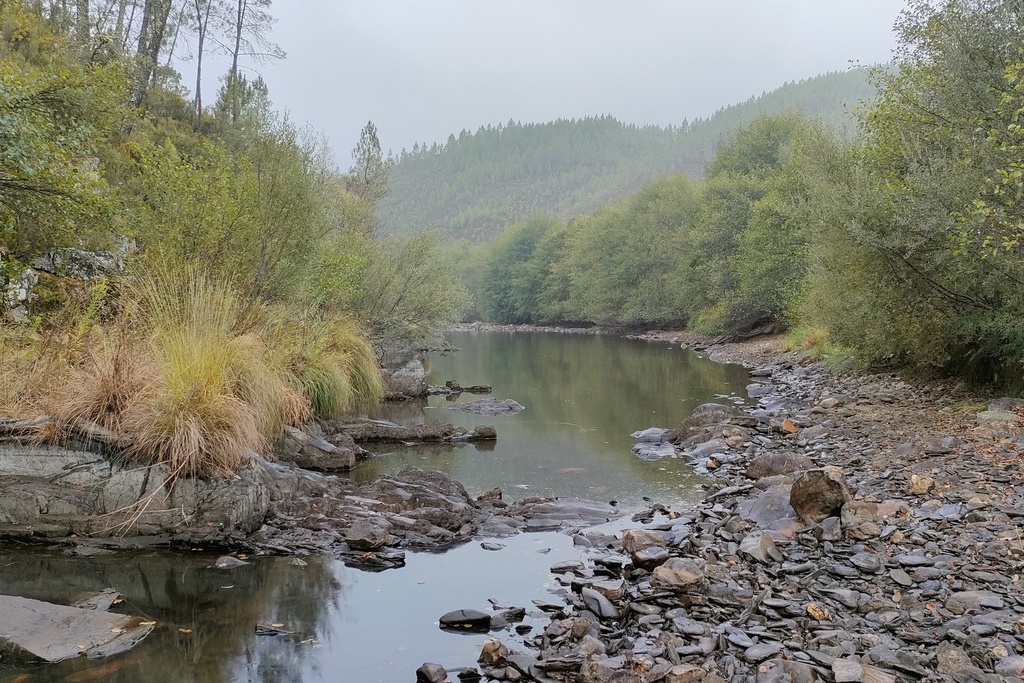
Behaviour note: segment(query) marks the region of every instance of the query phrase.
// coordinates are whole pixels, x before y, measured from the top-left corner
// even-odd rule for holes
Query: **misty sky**
[[[607,113],[627,122],[667,124],[712,114],[716,109],[820,72],[888,61],[895,43],[891,28],[904,2],[898,0],[421,0],[274,0],[271,10],[278,19],[272,38],[288,53],[285,61],[260,67],[276,107],[327,134],[342,166],[347,168],[360,129],[369,119],[377,123],[383,147],[398,150],[418,142],[444,141],[450,133],[514,119],[528,123]],[[193,63],[181,64],[186,82]],[[207,73],[227,70],[220,63]]]

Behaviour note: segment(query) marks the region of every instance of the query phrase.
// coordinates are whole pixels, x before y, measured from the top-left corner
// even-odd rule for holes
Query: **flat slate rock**
[[[532,531],[557,530],[561,528],[591,526],[604,523],[622,516],[623,512],[610,504],[580,498],[560,498],[553,500],[547,500],[517,504],[513,509],[516,514],[525,518],[525,530]]]
[[[446,406],[448,409],[461,412],[465,412],[483,415],[509,415],[516,414],[525,409],[525,406],[512,399],[504,399],[487,398],[464,403],[453,403]]]
[[[82,609],[14,596],[0,595],[0,647],[5,653],[5,661],[35,661],[56,662],[84,655],[92,658],[105,657],[129,650],[151,632],[154,624],[135,617],[88,609]]]
[[[439,624],[442,629],[448,629],[462,631],[487,632],[491,629],[491,615],[487,613],[476,610],[468,609],[462,609],[449,612],[440,617]]]

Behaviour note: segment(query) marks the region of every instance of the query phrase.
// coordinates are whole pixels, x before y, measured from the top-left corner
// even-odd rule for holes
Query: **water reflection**
[[[513,398],[528,408],[518,415],[487,417],[447,410],[445,396],[387,406],[376,415],[407,425],[439,420],[470,427],[494,423],[500,436],[492,451],[483,453],[470,447],[418,449],[398,448],[378,449],[381,456],[361,466],[353,475],[363,481],[413,465],[442,470],[463,482],[472,493],[499,486],[513,499],[529,495],[574,495],[603,499],[614,498],[626,505],[639,506],[644,495],[678,503],[697,499],[701,481],[684,460],[641,461],[631,453],[631,432],[653,426],[673,427],[696,406],[722,395],[739,399],[749,378],[744,368],[714,363],[689,352],[659,344],[607,336],[536,333],[464,332],[449,334],[451,343],[461,350],[452,355],[430,355],[423,361],[434,385],[454,378],[464,385],[492,384],[495,398]],[[475,400],[481,397],[463,393],[459,401]]]
[[[541,533],[500,540],[506,547],[498,552],[484,551],[476,542],[439,554],[409,554],[406,568],[377,574],[359,572],[327,557],[306,557],[307,566],[293,566],[289,558],[272,557],[252,558],[250,565],[227,571],[212,568],[215,555],[158,552],[75,559],[54,551],[0,550],[0,592],[66,604],[82,594],[113,587],[125,593],[125,602],[114,609],[158,621],[156,629],[135,650],[102,661],[74,660],[55,665],[14,666],[0,661],[0,683],[107,681],[118,683],[269,683],[333,681],[404,683],[415,679],[414,670],[426,660],[452,667],[472,665],[487,635],[452,634],[438,629],[437,617],[455,608],[490,609],[492,604],[532,607],[532,600],[553,601],[547,568],[556,562],[581,557],[566,534]],[[276,624],[289,635],[261,636],[253,633],[257,624]],[[536,610],[525,621],[538,629],[547,618]],[[514,633],[500,634],[507,643],[517,642]]]
[[[317,559],[301,569],[280,558],[258,558],[249,565],[226,571],[212,568],[216,557],[205,553],[179,554],[164,551],[83,558],[68,557],[58,551],[0,551],[0,592],[66,605],[83,596],[112,586],[123,594],[123,601],[115,610],[156,621],[158,626],[136,651],[99,662],[75,660],[55,665],[40,665],[18,669],[22,681],[87,681],[91,680],[164,683],[248,680],[273,682],[301,680],[294,675],[306,660],[304,652],[331,635],[332,622],[346,593],[329,560]],[[258,639],[253,635],[257,623],[278,623],[292,635]],[[13,667],[0,664],[0,673]]]

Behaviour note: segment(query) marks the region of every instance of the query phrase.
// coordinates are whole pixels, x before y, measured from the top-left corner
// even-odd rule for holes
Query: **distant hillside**
[[[508,123],[450,136],[446,143],[404,151],[391,176],[391,195],[379,206],[385,231],[400,236],[432,229],[447,238],[485,241],[510,225],[543,212],[565,219],[588,211],[635,190],[654,177],[683,170],[698,178],[718,147],[735,130],[764,115],[802,112],[850,133],[855,126],[851,111],[859,102],[875,95],[865,69],[827,74],[784,86],[774,91],[722,109],[709,118],[670,127],[626,125],[609,116],[535,124]]]

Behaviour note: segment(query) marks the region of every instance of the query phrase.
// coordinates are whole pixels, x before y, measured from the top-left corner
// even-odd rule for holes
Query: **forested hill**
[[[864,69],[820,75],[719,110],[711,117],[670,127],[626,125],[609,116],[535,124],[508,123],[450,136],[446,143],[404,150],[390,175],[391,195],[379,206],[385,231],[399,236],[432,229],[447,238],[481,241],[489,239],[508,226],[542,212],[566,219],[633,192],[654,177],[683,170],[698,178],[720,144],[736,130],[765,115],[801,112],[835,126],[853,130],[852,108],[875,93]]]

